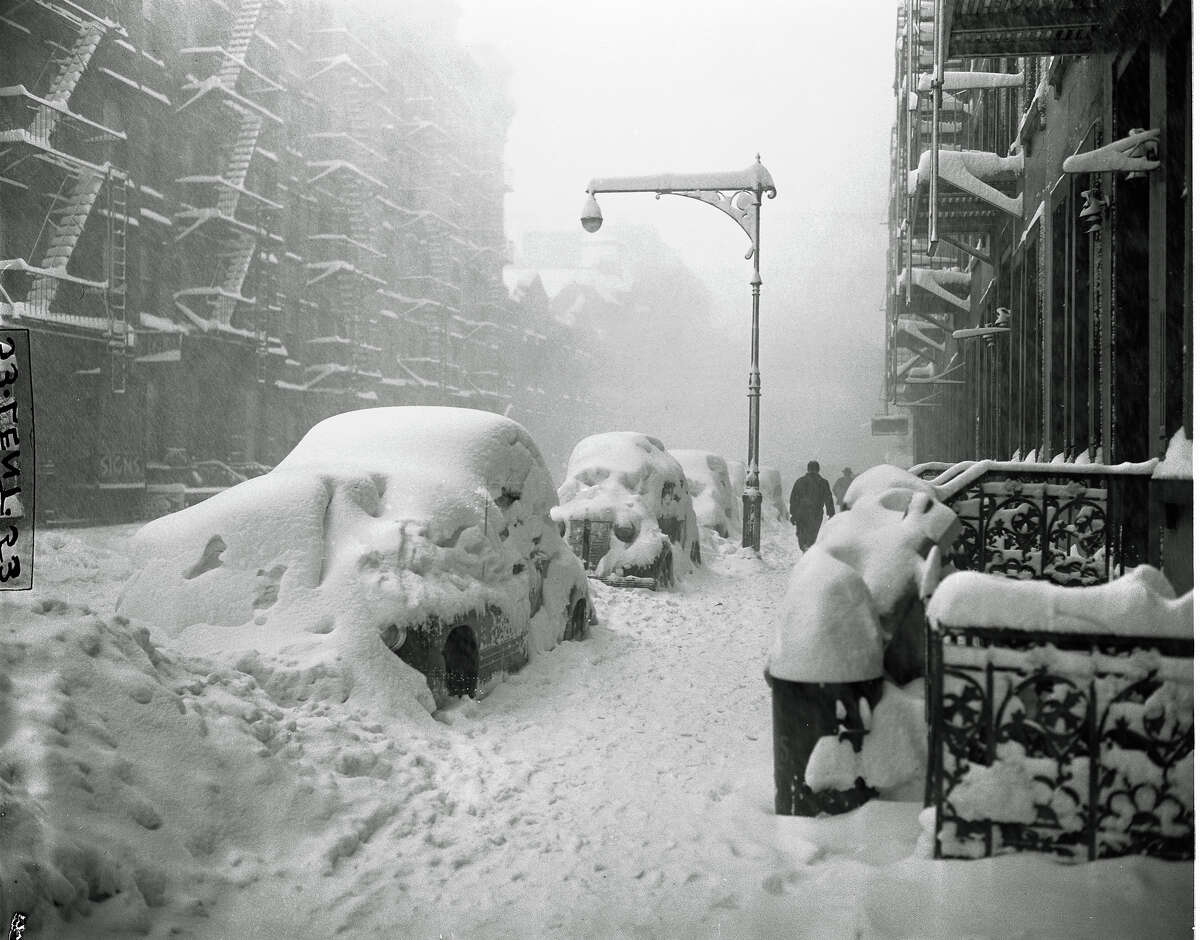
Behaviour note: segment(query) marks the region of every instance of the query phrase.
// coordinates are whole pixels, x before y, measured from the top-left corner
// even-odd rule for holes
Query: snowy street
[[[126,562],[121,529],[47,532],[38,591],[0,600],[0,648],[11,676],[22,742],[4,741],[8,811],[22,840],[17,863],[46,865],[93,896],[84,913],[40,932],[48,907],[34,912],[32,936],[237,936],[252,922],[254,936],[780,936],[833,937],[1187,936],[1193,867],[1139,858],[1074,867],[1012,857],[967,863],[930,861],[917,818],[920,802],[875,802],[842,818],[804,819],[773,816],[770,697],[761,673],[774,618],[796,550],[789,530],[768,531],[761,562],[727,542],[676,594],[593,587],[600,622],[589,639],[541,654],[477,702],[466,701],[434,717],[386,713],[370,700],[355,699],[327,669],[269,667],[246,658],[234,665],[180,654],[111,614]]]

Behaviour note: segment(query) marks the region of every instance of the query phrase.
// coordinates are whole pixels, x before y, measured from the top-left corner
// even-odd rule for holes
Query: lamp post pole
[[[744,258],[753,260],[753,274],[750,282],[752,295],[751,356],[748,391],[749,403],[749,436],[746,480],[743,495],[743,546],[759,551],[761,536],[762,500],[759,476],[759,450],[761,379],[759,368],[759,308],[761,285],[759,258],[760,240],[760,211],[764,194],[769,198],[776,197],[776,187],[759,157],[746,170],[695,174],[662,174],[651,176],[595,178],[589,182],[581,222],[586,232],[595,233],[604,221],[594,195],[598,193],[654,193],[657,199],[663,195],[676,195],[699,200],[715,207],[737,222],[750,239],[752,245]]]

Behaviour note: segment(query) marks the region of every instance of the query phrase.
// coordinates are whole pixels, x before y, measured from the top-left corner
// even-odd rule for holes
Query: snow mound
[[[587,520],[612,523],[613,536],[595,568],[599,576],[653,572],[669,552],[671,576],[666,581],[672,583],[691,571],[694,562],[699,563],[698,527],[686,476],[678,461],[668,453],[660,440],[637,432],[605,432],[585,438],[576,444],[568,461],[566,480],[558,490],[559,506],[551,512],[554,519],[568,526],[573,522]]]
[[[930,622],[940,626],[986,626],[1025,630],[1190,638],[1193,634],[1193,591],[1178,599],[1167,577],[1157,568],[1144,564],[1112,582],[1085,587],[1064,587],[1041,581],[1022,581],[974,572],[956,572],[942,581],[931,598],[927,611]]]
[[[698,525],[710,529],[724,539],[739,530],[734,507],[735,498],[725,460],[716,454],[700,450],[672,449],[667,452],[678,461],[686,476]]]
[[[920,778],[925,769],[926,749],[922,683],[918,681],[911,684],[913,690],[901,689],[890,683],[885,683],[883,695],[875,709],[864,716],[868,733],[863,737],[861,751],[855,751],[851,742],[836,735],[826,735],[819,739],[806,765],[805,783],[815,790],[830,789],[843,790],[852,789],[858,777],[886,798],[888,791]]]
[[[534,442],[518,423],[491,413],[456,408],[395,407],[347,412],[317,424],[273,471],[240,484],[197,505],[149,523],[133,539],[140,566],[123,593],[118,610],[124,616],[156,624],[184,650],[233,658],[251,652],[271,670],[333,669],[342,674],[352,697],[374,696],[394,710],[433,709],[424,678],[389,651],[403,647],[409,631],[485,613],[496,623],[496,642],[546,651],[562,638],[568,610],[588,592],[582,568],[563,542],[549,515],[556,502],[552,482]]]
[[[923,647],[918,636],[924,629],[918,601],[924,591],[930,591],[941,572],[940,557],[949,550],[960,525],[955,513],[919,488],[903,486],[859,492],[852,508],[826,520],[813,547],[802,555],[793,573],[768,668],[773,676],[797,681],[842,682],[882,676],[882,646],[891,643],[907,658],[893,660],[907,682],[910,662]],[[878,475],[869,470],[857,479],[909,482],[885,468]]]
[[[805,552],[793,571],[784,600],[780,623],[769,658],[768,671],[775,678],[799,682],[851,682],[876,678],[883,674],[883,649],[878,618],[867,586],[852,567],[822,551]]]
[[[1154,469],[1153,477],[1157,479],[1193,479],[1192,442],[1187,435],[1185,429],[1181,427],[1175,433],[1170,440],[1165,456]]]
[[[847,508],[852,508],[859,499],[865,496],[893,489],[906,489],[924,493],[932,499],[935,494],[934,486],[909,472],[891,464],[880,464],[867,469],[854,478],[847,490],[842,501]]]
[[[29,913],[32,925],[87,918],[86,936],[126,936],[145,932],[164,912],[200,914],[229,885],[256,879],[273,838],[289,831],[292,818],[316,816],[332,793],[305,783],[294,762],[300,751],[293,734],[296,728],[250,675],[204,660],[176,656],[154,645],[147,631],[120,617],[102,618],[85,607],[47,597],[0,602],[1,699],[7,719],[0,743],[0,801],[4,806],[4,879],[0,887],[0,907]]]

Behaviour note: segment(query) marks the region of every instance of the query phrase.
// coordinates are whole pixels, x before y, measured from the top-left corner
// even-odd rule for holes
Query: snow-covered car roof
[[[679,491],[687,492],[687,478],[677,460],[669,454],[660,440],[641,432],[600,432],[578,442],[568,460],[566,479],[558,491],[560,507],[556,515],[560,518],[590,518],[620,522],[624,516],[646,513],[684,519],[691,503],[663,502],[664,488],[669,485]]]

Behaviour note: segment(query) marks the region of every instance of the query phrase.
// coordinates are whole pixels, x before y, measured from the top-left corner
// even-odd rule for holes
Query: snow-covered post
[[[751,246],[744,258],[753,260],[752,289],[751,360],[748,388],[749,406],[749,438],[746,481],[743,496],[743,546],[760,550],[762,495],[759,485],[759,449],[761,378],[759,370],[759,302],[762,282],[759,269],[760,245],[760,212],[763,196],[774,198],[777,192],[771,176],[757,155],[755,163],[741,171],[599,178],[590,180],[580,222],[586,232],[594,233],[602,226],[603,218],[594,194],[601,193],[654,193],[657,199],[663,195],[678,195],[704,202],[717,208],[736,222],[750,238]]]
[[[855,752],[860,749],[871,711],[883,693],[883,647],[879,622],[866,583],[852,567],[820,550],[809,550],[793,572],[785,600],[781,626],[769,659],[766,677],[772,690],[775,779],[776,786],[775,811],[781,815],[814,815],[849,811],[867,801],[874,793],[859,778],[845,786],[823,787],[824,779],[806,779],[811,756],[822,738],[832,736],[849,741]]]

